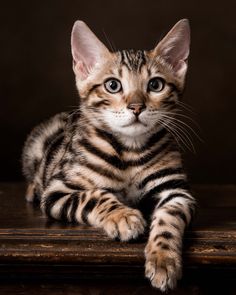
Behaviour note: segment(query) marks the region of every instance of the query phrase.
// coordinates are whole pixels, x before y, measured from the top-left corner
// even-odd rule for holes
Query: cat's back
[[[31,132],[27,138],[23,149],[22,160],[23,168],[23,172],[28,181],[32,182],[36,172],[48,152],[49,155],[50,150],[55,150],[57,143],[58,147],[60,143],[62,143],[65,138],[68,124],[68,118],[70,118],[69,114],[65,112],[59,113],[42,123],[36,126]]]

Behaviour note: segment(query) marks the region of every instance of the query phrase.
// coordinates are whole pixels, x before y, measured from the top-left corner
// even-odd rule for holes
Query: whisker
[[[182,107],[186,110],[190,112],[195,114],[196,113],[193,108],[189,105],[181,101],[176,101],[176,104]]]
[[[176,120],[179,120],[179,124],[180,123],[184,125],[189,129],[190,129],[192,133],[196,136],[199,141],[204,142],[204,141],[198,133],[190,126],[183,121],[176,118],[177,116],[185,118],[189,120],[193,123],[194,123],[195,127],[197,127],[199,133],[201,130],[201,129],[198,123],[190,117],[184,114],[177,113],[177,112],[162,111],[157,112],[160,114],[171,115],[170,118],[172,118]]]
[[[159,119],[159,123],[163,125],[172,135],[176,141],[180,148],[184,150],[184,146],[186,146],[189,150],[190,148],[183,138],[182,137],[177,131],[172,129],[167,123],[160,120]],[[183,144],[182,146],[179,142],[180,140]]]
[[[172,120],[174,119],[174,118],[170,116],[165,115],[164,112],[159,112],[159,116],[160,114],[162,118],[162,121],[172,127],[172,131],[174,127],[174,130],[179,134],[177,135],[181,136],[183,142],[183,138],[186,138],[184,139],[185,143],[186,146],[186,144],[188,145],[188,149],[195,153],[195,149],[192,140],[193,140],[191,135],[192,134],[188,132],[188,130],[183,129],[183,128],[180,124],[176,124],[179,123],[177,118],[177,121]],[[194,132],[193,134],[195,135]],[[163,120],[164,119],[166,120]]]
[[[187,119],[194,123],[199,129],[199,124],[194,120],[192,120],[194,119],[190,117],[185,114],[183,114],[176,112],[162,111],[166,114],[167,114],[175,116],[179,116]],[[182,111],[179,109],[177,109],[177,111]]]
[[[109,39],[107,34],[106,33],[104,29],[102,30],[106,40],[108,42],[109,46],[113,52],[117,51],[115,47],[114,42],[112,43],[110,39]]]
[[[191,135],[184,130],[179,126],[175,124],[169,120],[165,120],[165,124],[172,128],[172,131],[175,131],[179,136],[182,140],[182,141],[191,152],[196,153],[194,146],[192,142],[192,140]]]
[[[175,121],[177,125],[177,122],[180,124],[184,125],[186,127],[197,137],[199,141],[204,142],[204,141],[196,132],[193,128],[186,123],[174,117],[170,117],[164,114],[161,114],[162,116],[167,118],[168,119]]]

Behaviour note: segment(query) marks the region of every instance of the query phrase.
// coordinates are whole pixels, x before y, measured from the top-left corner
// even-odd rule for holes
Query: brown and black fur
[[[151,279],[152,285],[163,290],[174,287],[181,276],[181,260],[182,238],[185,228],[189,223],[194,210],[195,202],[189,190],[187,179],[182,166],[182,161],[178,146],[174,137],[167,125],[162,125],[157,121],[143,134],[132,136],[119,132],[119,128],[114,125],[125,117],[124,113],[129,105],[138,102],[144,104],[150,120],[155,119],[156,113],[160,110],[174,113],[178,107],[177,102],[183,90],[184,82],[174,76],[172,68],[160,56],[154,57],[154,53],[150,51],[122,51],[112,54],[102,68],[97,71],[88,83],[76,81],[80,96],[80,104],[75,112],[59,114],[34,129],[29,136],[26,142],[23,153],[23,171],[28,183],[27,200],[32,202],[36,197],[40,202],[41,208],[46,215],[54,219],[91,225],[102,229],[112,238],[118,238],[123,241],[136,238],[146,230],[150,233],[145,251],[146,261],[146,276]],[[120,93],[119,99],[104,90],[104,83],[108,77],[115,77],[121,81],[129,79],[133,86],[129,93]],[[165,80],[165,91],[156,98],[151,94],[145,91],[142,83],[150,78],[159,74]],[[109,125],[109,117],[114,115],[116,119]]]

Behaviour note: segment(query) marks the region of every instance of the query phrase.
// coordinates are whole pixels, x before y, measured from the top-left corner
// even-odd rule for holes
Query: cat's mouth
[[[143,123],[145,122],[140,121],[139,117],[135,117],[134,120],[133,120],[127,124],[126,124],[121,127],[128,127],[135,126],[144,125],[142,126],[147,127],[147,124]]]

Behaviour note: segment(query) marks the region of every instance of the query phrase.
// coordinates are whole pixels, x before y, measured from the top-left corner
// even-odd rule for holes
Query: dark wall
[[[186,151],[185,158],[190,177],[193,182],[212,183],[235,183],[235,164],[236,139],[235,135],[236,119],[236,77],[235,73],[236,49],[236,30],[235,11],[236,7],[234,0],[217,1],[213,0],[203,1],[169,1],[148,0],[142,1],[133,0],[107,1],[36,1],[5,1],[1,3],[0,16],[1,63],[0,74],[0,126],[1,130],[0,157],[0,180],[14,180],[21,179],[20,156],[23,143],[27,134],[34,125],[53,114],[65,110],[70,110],[76,106],[77,98],[71,66],[70,43],[70,33],[74,20],[83,19],[107,45],[106,35],[115,48],[143,48],[150,49],[170,28],[178,20],[186,17],[190,19],[192,31],[192,42],[189,72],[184,100],[193,108],[196,114],[192,115],[199,124],[201,129],[199,133],[203,139],[203,144],[195,138],[196,155]]]

